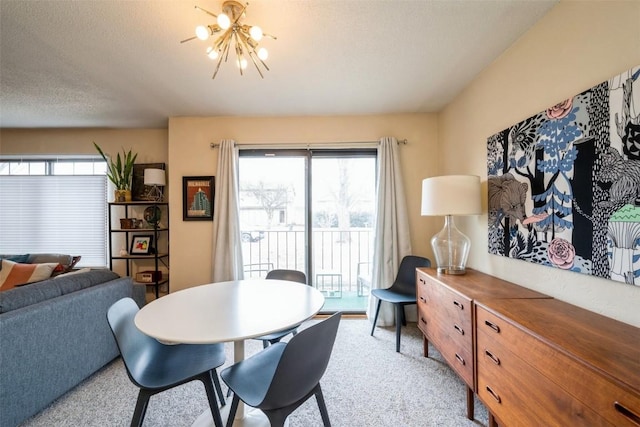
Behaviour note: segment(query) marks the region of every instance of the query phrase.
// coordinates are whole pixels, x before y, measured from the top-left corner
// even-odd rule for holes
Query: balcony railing
[[[327,228],[321,229],[315,228],[311,235],[311,243],[313,250],[312,265],[307,268],[305,257],[305,230],[283,230],[243,231],[243,256],[245,268],[245,278],[264,277],[270,269],[292,269],[305,272],[310,279],[311,285],[326,291],[325,295],[337,297],[347,293],[362,296],[362,290],[358,285],[358,274],[364,272],[371,265],[373,241],[373,228],[353,228],[347,229]],[[341,294],[337,293],[339,287]]]

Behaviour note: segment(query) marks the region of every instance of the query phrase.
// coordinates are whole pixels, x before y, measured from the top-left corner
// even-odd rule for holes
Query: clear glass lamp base
[[[466,273],[466,269],[452,266],[443,267],[445,266],[441,267],[437,267],[436,271],[437,271],[438,274],[461,275],[465,274]]]
[[[438,274],[462,275],[466,273],[465,267],[470,247],[470,239],[456,228],[453,218],[450,214],[445,217],[445,223],[444,228],[431,239],[431,244],[435,255]]]

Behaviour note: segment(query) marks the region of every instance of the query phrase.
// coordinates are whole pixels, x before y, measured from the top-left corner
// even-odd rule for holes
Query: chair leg
[[[400,341],[402,321],[404,308],[401,304],[394,304],[395,306],[396,322],[396,352],[400,352]]]
[[[236,395],[235,392],[233,397],[232,402],[228,416],[226,427],[232,427],[237,410],[239,402],[239,398],[237,394]]]
[[[148,390],[140,389],[137,400],[136,405],[133,416],[131,422],[131,427],[141,427],[144,419],[150,398],[153,393],[146,391]]]
[[[212,415],[213,420],[216,427],[223,427],[223,424],[218,406],[218,402],[217,401],[212,379],[211,371],[208,371],[197,378],[200,379],[204,385],[210,408]]]
[[[399,305],[399,307],[401,315],[402,325],[405,326],[407,325],[406,320],[405,305]]]
[[[331,426],[326,406],[321,388],[319,384],[318,385],[317,390],[315,394],[317,402],[321,415],[323,422],[324,427],[329,427]]]
[[[220,401],[220,406],[225,406],[226,404],[224,396],[218,376],[217,372],[214,368],[213,370],[209,371],[212,380],[217,394]]]
[[[378,300],[374,318],[373,324],[371,332],[371,336],[373,336],[375,328],[375,327],[379,313],[382,301],[379,298]]]

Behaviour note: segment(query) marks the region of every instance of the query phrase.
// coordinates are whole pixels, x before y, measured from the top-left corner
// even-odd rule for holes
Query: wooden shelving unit
[[[120,228],[119,220],[123,218],[136,218],[132,215],[138,212],[143,212],[145,208],[155,206],[161,210],[161,223],[169,223],[168,202],[136,201],[134,202],[110,202],[108,214],[109,246],[109,269],[114,270],[114,261],[125,262],[126,276],[132,276],[135,282],[154,287],[155,298],[160,296],[160,288],[165,284],[167,293],[169,292],[169,228],[156,223],[149,228],[136,228],[126,229]],[[134,272],[134,266],[139,273],[136,261],[153,261],[153,271],[162,271],[162,278],[151,282],[137,282]],[[133,238],[137,235],[153,234],[153,254],[130,254],[129,249]],[[124,236],[124,239],[120,238],[120,246],[113,243],[117,236]],[[122,247],[127,251],[127,255],[119,254]]]

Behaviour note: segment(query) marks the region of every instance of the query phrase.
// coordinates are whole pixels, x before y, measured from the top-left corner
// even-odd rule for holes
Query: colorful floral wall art
[[[557,104],[488,138],[488,240],[490,253],[566,270],[597,276],[640,287],[640,65]]]

